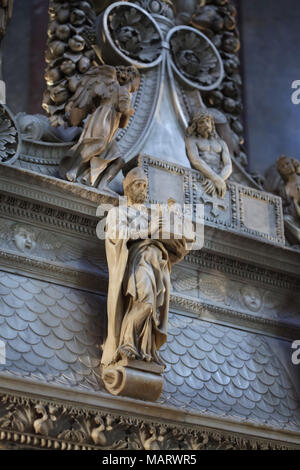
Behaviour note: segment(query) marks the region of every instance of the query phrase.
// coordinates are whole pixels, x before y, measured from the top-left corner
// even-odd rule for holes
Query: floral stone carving
[[[140,61],[144,63],[152,63],[159,57],[161,46],[161,37],[158,30],[152,20],[141,11],[136,8],[130,8],[126,5],[121,5],[114,8],[109,15],[109,27],[113,40],[120,51],[132,59]]]
[[[0,108],[0,162],[5,163],[12,163],[18,158],[19,152],[20,139],[18,131],[17,126],[12,115],[8,109],[5,105],[1,105]]]
[[[196,82],[203,87],[211,86],[217,82],[222,74],[222,64],[218,61],[218,56],[212,46],[208,41],[206,37],[201,35],[198,31],[187,28],[180,28],[175,31],[170,40],[171,49],[172,53],[172,57],[179,71],[189,80]]]

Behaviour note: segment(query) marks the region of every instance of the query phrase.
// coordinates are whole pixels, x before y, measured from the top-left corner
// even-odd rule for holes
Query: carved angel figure
[[[186,141],[186,148],[187,154],[193,168],[200,171],[206,178],[203,185],[206,192],[214,196],[216,195],[224,199],[226,192],[226,181],[230,176],[232,172],[232,164],[230,155],[227,144],[217,135],[213,116],[204,109],[193,117],[187,130]]]
[[[114,178],[124,164],[117,146],[113,140],[118,129],[127,127],[130,118],[134,113],[131,104],[131,95],[139,89],[140,77],[138,70],[134,67],[114,67],[106,65],[92,67],[84,76],[75,94],[68,104],[66,110],[69,115],[69,120],[72,126],[78,126],[84,122],[84,128],[78,143],[72,147],[69,154],[63,159],[60,169],[61,176],[71,181],[75,181],[82,175],[82,182],[110,191],[107,187],[108,183]]]

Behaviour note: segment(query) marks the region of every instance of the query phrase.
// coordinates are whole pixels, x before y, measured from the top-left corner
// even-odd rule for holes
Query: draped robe
[[[132,220],[135,219],[134,234],[138,228],[147,226],[147,221],[137,206],[120,206],[109,211],[107,219],[106,253],[109,271],[108,312],[108,329],[107,338],[103,350],[102,363],[105,367],[121,359],[123,350],[129,351],[137,359],[162,363],[156,353],[167,340],[167,332],[170,286],[170,273],[172,264],[181,260],[186,251],[180,250],[170,255],[162,241],[150,239],[132,239]]]

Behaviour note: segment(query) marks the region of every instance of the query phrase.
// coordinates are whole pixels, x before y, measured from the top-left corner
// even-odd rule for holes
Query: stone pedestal
[[[165,367],[155,364],[136,360],[132,361],[125,359],[103,369],[102,374],[102,378],[105,386],[108,392],[114,395],[120,395],[154,402],[160,397],[163,387],[163,377],[162,375]]]

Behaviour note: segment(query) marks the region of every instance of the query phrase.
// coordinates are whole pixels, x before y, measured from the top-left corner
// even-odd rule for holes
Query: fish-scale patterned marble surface
[[[187,317],[170,315],[169,318],[168,344],[162,348],[161,355],[167,364],[165,375],[164,393],[161,401],[177,407],[199,410],[215,414],[243,418],[247,421],[261,422],[292,429],[300,429],[300,400],[289,376],[266,337]]]
[[[164,388],[160,402],[183,409],[200,411],[204,413],[242,419],[249,421],[269,424],[283,428],[300,430],[300,405],[292,381],[266,337],[180,315],[169,314],[168,343],[161,349],[161,354],[167,365]],[[97,295],[54,284],[22,277],[14,274],[0,273],[0,338],[6,342],[7,363],[0,366],[0,371],[15,375],[88,390],[100,390],[102,386],[99,375],[100,357],[100,345],[103,341],[105,328],[103,321],[106,315],[106,299]]]
[[[45,282],[22,277],[14,274],[0,273],[0,338],[6,342],[6,365],[0,365],[0,371],[6,370],[11,374],[38,379],[52,383],[57,383],[91,389],[99,390],[100,343],[102,343],[103,327],[101,320],[105,316],[106,306],[106,299],[93,294]],[[100,315],[103,307],[105,315]]]

